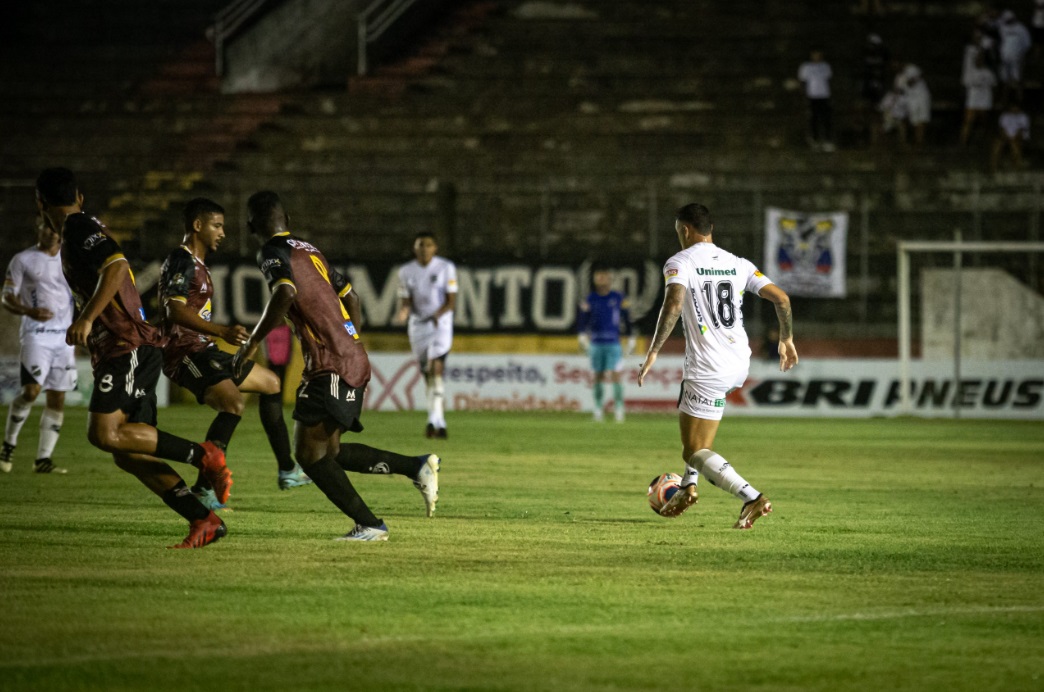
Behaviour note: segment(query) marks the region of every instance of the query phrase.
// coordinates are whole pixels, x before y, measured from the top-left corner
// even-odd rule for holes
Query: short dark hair
[[[430,231],[418,231],[414,237],[414,241],[424,238],[430,238],[437,243],[437,239],[434,233]]]
[[[78,195],[78,186],[75,175],[69,169],[62,167],[55,167],[42,170],[36,182],[36,192],[41,201],[50,206],[68,206],[76,204]]]
[[[274,217],[278,214],[283,216],[285,222],[285,211],[278,194],[270,190],[263,190],[255,193],[248,199],[247,206],[250,223],[249,226],[252,233],[262,229],[271,229],[277,225]]]
[[[194,222],[198,219],[205,219],[207,216],[219,214],[224,215],[225,211],[223,207],[217,203],[209,199],[200,197],[193,199],[186,204],[183,213],[184,226],[186,232],[192,232]]]
[[[713,224],[709,209],[704,205],[696,203],[690,203],[678,209],[676,219],[681,222],[689,224],[702,234],[706,234],[710,232]]]

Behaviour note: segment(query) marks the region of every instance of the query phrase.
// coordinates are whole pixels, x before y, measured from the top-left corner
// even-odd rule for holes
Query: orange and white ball
[[[666,473],[654,478],[650,485],[647,492],[649,504],[654,512],[659,513],[662,508],[680,488],[681,478],[678,474],[672,473]]]

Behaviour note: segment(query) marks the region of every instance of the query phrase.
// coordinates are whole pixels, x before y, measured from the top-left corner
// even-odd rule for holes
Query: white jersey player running
[[[742,500],[744,504],[734,528],[750,529],[756,519],[772,511],[770,500],[748,484],[724,458],[711,450],[724,410],[726,394],[743,385],[748,373],[751,353],[741,311],[744,294],[749,291],[774,303],[779,324],[779,347],[780,369],[785,372],[798,363],[798,357],[793,341],[793,324],[789,297],[750,262],[716,246],[712,241],[713,223],[708,209],[704,205],[690,204],[678,210],[675,228],[683,250],[668,260],[664,268],[666,292],[654,335],[637,378],[640,387],[679,318],[683,317],[686,346],[683,380],[678,404],[685,470],[680,489],[659,511],[663,516],[676,517],[698,501],[697,482],[700,474],[706,475],[709,482]]]
[[[46,390],[46,405],[40,419],[39,442],[34,470],[41,473],[66,473],[65,469],[55,466],[51,459],[63,421],[65,392],[76,389],[77,381],[74,348],[66,344],[65,335],[72,321],[73,309],[72,295],[62,271],[59,236],[38,219],[36,245],[16,254],[8,266],[3,289],[2,304],[6,310],[21,317],[20,338],[20,379],[21,389],[9,408],[0,460],[0,471],[9,472],[13,468],[11,460],[20,432],[41,389]]]
[[[416,260],[400,267],[399,275],[401,306],[396,320],[400,323],[408,318],[408,335],[412,350],[426,379],[428,414],[426,433],[427,438],[447,438],[444,410],[444,391],[443,376],[445,360],[452,346],[453,334],[453,320],[457,294],[457,275],[454,263],[436,255],[438,249],[434,236],[429,232],[420,232],[415,236],[413,250]]]

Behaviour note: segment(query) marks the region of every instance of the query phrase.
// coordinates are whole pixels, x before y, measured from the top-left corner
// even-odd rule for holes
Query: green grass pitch
[[[25,426],[14,472],[0,475],[0,690],[744,690],[1044,690],[1044,424],[1027,422],[727,418],[715,447],[775,503],[775,511],[747,532],[731,530],[740,502],[703,482],[700,504],[675,521],[657,517],[647,507],[644,488],[657,473],[681,469],[676,419],[671,415],[632,415],[625,424],[596,425],[580,414],[450,413],[450,441],[423,440],[423,414],[367,414],[360,442],[415,455],[433,449],[443,457],[441,499],[435,519],[425,519],[420,495],[404,477],[352,477],[363,496],[392,529],[388,544],[347,544],[330,540],[352,527],[314,487],[278,492],[273,462],[254,410],[249,408],[232,446],[229,463],[235,474],[228,538],[201,551],[165,551],[185,535],[185,523],[84,440],[85,413],[70,411],[56,457],[71,470],[67,477],[36,476],[30,471],[36,423]],[[208,426],[209,411],[184,405],[161,412],[162,428],[197,439]]]

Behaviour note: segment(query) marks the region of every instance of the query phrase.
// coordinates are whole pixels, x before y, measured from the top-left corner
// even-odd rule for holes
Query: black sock
[[[206,518],[210,512],[189,489],[181,480],[178,484],[163,493],[162,499],[171,509],[190,522],[196,520]]]
[[[282,393],[275,394],[262,394],[259,398],[259,412],[262,425],[281,471],[292,471],[295,465],[290,450],[290,442],[287,428],[283,416]]]
[[[379,527],[383,522],[374,515],[357,492],[345,473],[332,458],[328,456],[304,469],[306,473],[335,506],[357,523],[364,526]]]
[[[223,450],[226,450],[238,424],[241,420],[241,416],[231,413],[225,412],[219,412],[212,423],[206,434],[206,440],[213,442]]]
[[[157,430],[157,445],[153,456],[163,459],[183,463],[187,463],[199,467],[205,452],[200,445],[185,439]]]
[[[359,443],[353,443],[342,446],[335,460],[344,470],[368,474],[396,474],[415,477],[423,462],[416,457],[410,457],[387,451],[376,449]]]

